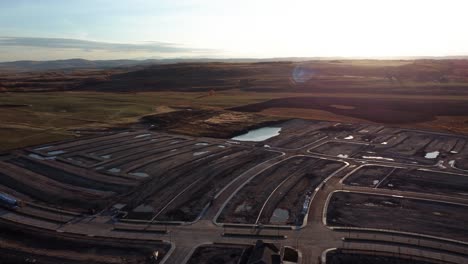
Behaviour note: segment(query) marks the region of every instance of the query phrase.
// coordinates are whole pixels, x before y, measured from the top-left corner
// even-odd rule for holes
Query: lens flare
[[[292,72],[292,79],[293,79],[295,83],[304,83],[311,79],[316,73],[317,72],[313,70],[299,65],[295,67]]]

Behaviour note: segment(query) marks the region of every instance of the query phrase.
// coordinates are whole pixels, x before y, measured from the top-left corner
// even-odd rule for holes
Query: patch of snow
[[[219,148],[226,148],[226,146],[222,145],[218,145]]]
[[[379,182],[379,180],[373,180],[373,185],[377,185]]]
[[[455,160],[451,160],[447,163],[452,167],[456,166],[455,165]]]
[[[199,151],[201,152],[197,152],[193,153],[193,156],[197,156],[202,155],[210,152],[208,151]]]
[[[351,135],[348,136],[344,138],[344,139],[348,140],[353,139],[355,138]]]
[[[114,204],[112,207],[116,209],[120,210],[126,206],[126,204],[120,203],[116,203],[118,204]]]
[[[438,166],[440,168],[445,169],[447,168],[443,165],[444,163],[444,161],[440,161],[435,165]]]
[[[438,151],[432,151],[434,152],[430,152],[426,153],[425,158],[428,159],[433,159],[437,158],[440,152]]]
[[[271,148],[270,145],[264,145],[264,148]]]
[[[383,142],[380,144],[385,145],[389,144],[387,143],[389,142]]]
[[[210,144],[205,142],[199,142],[201,143],[197,143],[194,145],[199,146],[206,146]]]
[[[337,157],[342,158],[347,158],[350,156],[346,154],[338,154]]]
[[[51,148],[53,146],[44,146],[46,147],[41,147],[33,149],[37,151]]]
[[[394,161],[394,159],[381,157],[377,156],[363,156],[364,159],[374,159],[381,160]]]
[[[365,203],[364,205],[369,207],[373,207],[378,206],[376,204],[372,203]]]
[[[45,160],[46,159],[42,156],[36,154],[32,154],[32,153],[28,155],[29,157],[41,160]]]
[[[457,154],[459,152],[455,151],[450,151],[451,154]]]
[[[114,168],[107,170],[112,173],[118,173],[122,170],[119,168]]]
[[[140,138],[144,137],[151,136],[151,134],[140,134],[142,135],[138,135],[133,138]]]
[[[111,157],[111,155],[104,155],[102,156],[101,157],[101,158],[108,159],[112,158]]]
[[[388,187],[394,187],[394,185],[392,184],[387,184]]]

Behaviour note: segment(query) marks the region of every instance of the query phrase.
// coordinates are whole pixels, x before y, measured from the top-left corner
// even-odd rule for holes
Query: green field
[[[258,102],[279,96],[281,94],[248,93],[236,94],[232,92],[220,93],[211,96],[207,93],[156,92],[138,93],[108,93],[86,92],[49,92],[45,93],[4,93],[0,98],[0,105],[23,104],[28,106],[18,107],[0,107],[0,138],[0,150],[5,150],[70,138],[78,135],[70,130],[86,128],[109,128],[135,122],[142,116],[159,112],[162,106],[203,107],[223,108]]]

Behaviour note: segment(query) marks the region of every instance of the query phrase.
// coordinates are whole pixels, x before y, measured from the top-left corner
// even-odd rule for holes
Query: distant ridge
[[[24,60],[8,62],[0,62],[0,71],[17,71],[21,72],[34,71],[61,70],[86,69],[100,69],[124,67],[141,66],[163,64],[186,63],[220,62],[235,63],[275,62],[281,62],[290,61],[295,62],[317,60],[407,60],[430,59],[438,60],[449,59],[468,59],[468,56],[452,56],[438,57],[422,56],[420,57],[379,57],[375,58],[349,57],[285,57],[260,59],[252,58],[184,58],[162,59],[152,59],[134,60],[130,59],[112,60],[89,60],[77,58],[72,59],[60,60],[40,61]]]

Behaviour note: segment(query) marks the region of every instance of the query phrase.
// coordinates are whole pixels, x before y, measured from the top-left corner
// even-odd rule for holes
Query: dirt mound
[[[264,102],[233,108],[230,110],[246,112],[260,112],[263,110],[271,108],[295,108],[324,110],[336,114],[372,121],[372,122],[393,124],[416,123],[434,120],[436,116],[462,116],[468,114],[468,103],[463,101],[437,100],[394,99],[376,98],[369,99],[363,98],[323,97],[303,97],[301,98],[295,97],[285,98],[275,99]],[[348,109],[338,108],[335,105],[346,105]]]
[[[151,129],[158,130],[168,131],[176,133],[194,136],[202,136],[222,138],[230,138],[251,129],[262,126],[284,121],[278,118],[272,117],[267,117],[250,113],[244,113],[221,110],[189,109],[181,110],[142,117],[140,122],[145,125],[149,126]]]
[[[113,91],[198,91],[221,90],[233,89],[247,87],[261,76],[264,79],[271,79],[288,78],[292,68],[292,63],[284,63],[262,64],[243,64],[215,63],[182,64],[162,65],[153,66],[140,70],[119,74],[113,75],[108,81],[99,83],[82,85],[77,89],[84,90]]]

